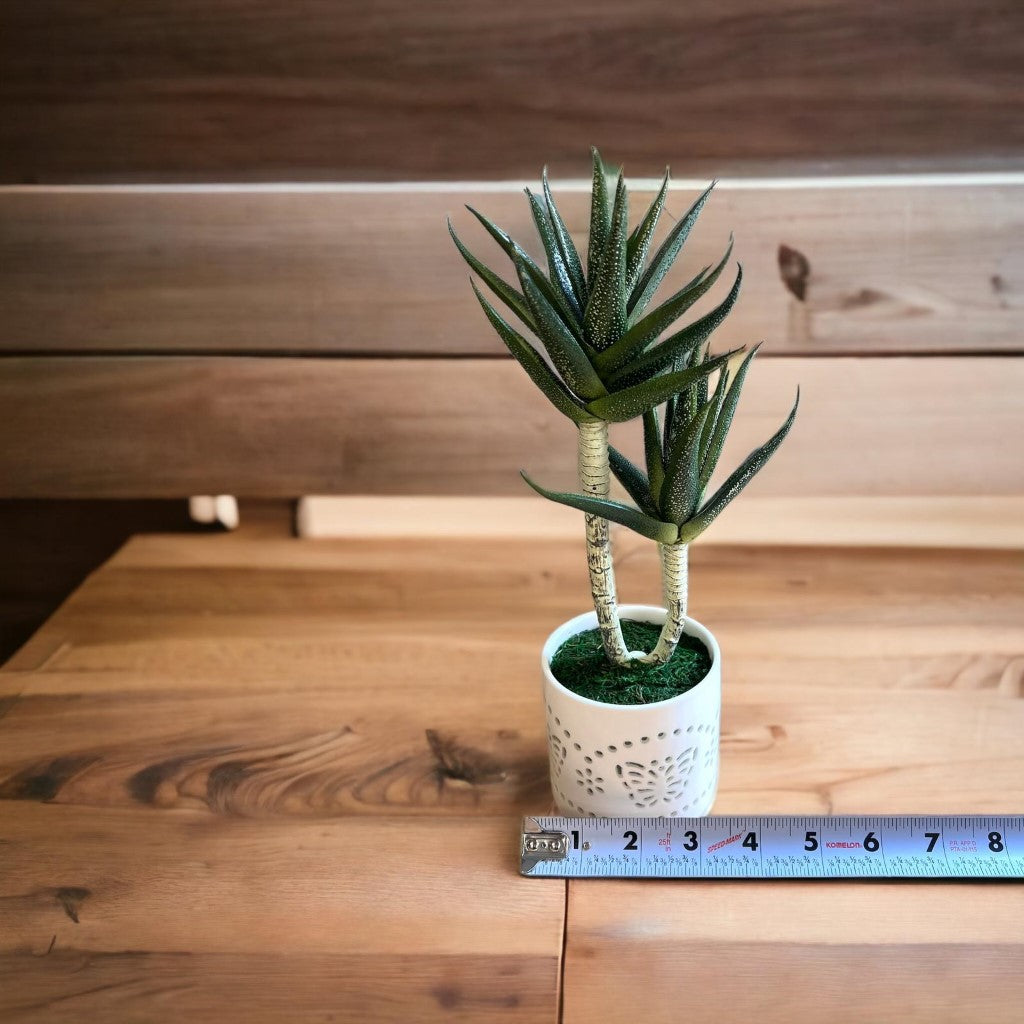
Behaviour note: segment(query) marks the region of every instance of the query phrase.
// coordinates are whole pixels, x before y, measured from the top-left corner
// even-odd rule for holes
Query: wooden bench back
[[[520,466],[555,482],[572,478],[572,428],[549,409],[485,324],[444,226],[448,214],[481,255],[497,252],[462,206],[475,204],[522,239],[533,233],[516,178],[534,182],[545,159],[557,177],[585,173],[588,144],[599,143],[632,174],[656,174],[665,158],[681,180],[669,206],[678,215],[699,179],[731,173],[708,206],[678,276],[718,256],[731,229],[747,275],[743,299],[718,336],[718,345],[767,341],[737,425],[733,455],[742,455],[780,420],[799,381],[805,398],[800,421],[773,469],[754,485],[763,495],[936,495],[1024,493],[1024,470],[1013,438],[1021,436],[1024,174],[1009,170],[1024,141],[1004,80],[1023,16],[1008,9],[984,22],[916,0],[889,11],[890,31],[879,32],[875,14],[852,2],[776,13],[746,0],[717,4],[699,19],[699,46],[685,10],[605,12],[599,33],[578,34],[593,6],[579,0],[526,14],[467,3],[438,12],[407,0],[392,9],[386,30],[352,6],[273,2],[212,11],[152,0],[123,18],[98,5],[22,5],[6,14],[0,214],[0,497],[172,497],[204,492],[273,497],[319,494],[521,494]],[[587,231],[586,181],[555,187],[576,236]],[[734,65],[745,70],[720,96],[707,89]],[[688,59],[659,59],[663,40],[676,38]],[[974,76],[954,75],[968,38]],[[893,180],[862,176],[882,168],[920,172]],[[823,162],[846,177],[808,178]],[[842,63],[820,58],[841,44]]]

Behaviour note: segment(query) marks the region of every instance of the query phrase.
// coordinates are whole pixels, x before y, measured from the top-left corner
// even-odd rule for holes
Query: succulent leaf
[[[517,291],[478,259],[462,242],[457,235],[449,218],[448,223],[449,232],[457,248],[467,263],[499,298],[513,311],[526,326],[534,329],[533,317],[523,295]]]
[[[735,282],[726,298],[710,312],[673,334],[638,358],[606,377],[611,387],[636,383],[649,378],[674,362],[677,357],[690,351],[707,341],[728,315],[737,300],[742,282],[742,268],[738,268]]]
[[[610,227],[610,217],[606,176],[603,162],[597,149],[592,147],[593,170],[589,237],[587,263],[587,277],[588,287],[592,288],[599,269]]]
[[[557,410],[577,423],[595,420],[558,377],[535,349],[502,318],[471,281],[475,293],[487,317],[513,356]]]
[[[786,420],[777,432],[764,444],[750,453],[716,492],[704,505],[696,516],[680,528],[679,539],[680,543],[687,543],[704,531],[710,524],[744,488],[763,467],[781,444],[792,426],[799,404],[800,393],[798,388],[795,403]]]
[[[631,316],[639,314],[649,303],[661,282],[673,264],[688,236],[716,182],[713,181],[693,204],[683,218],[676,223],[650,262],[648,266],[631,292],[629,303],[629,312]]]
[[[536,332],[558,372],[573,391],[588,401],[606,396],[607,391],[580,343],[566,326],[555,308],[535,285],[525,265],[517,257],[516,265],[521,287],[536,324]]]
[[[688,389],[683,398],[684,403],[683,414],[687,425],[696,416],[698,411],[708,400],[708,377],[703,377],[698,380],[692,388]],[[705,360],[709,354],[708,347],[703,347],[695,350],[690,365],[694,365]]]
[[[608,452],[611,471],[633,500],[644,513],[656,519],[660,518],[659,512],[651,496],[650,482],[646,474],[613,446],[609,445]]]
[[[690,281],[661,305],[632,325],[621,337],[616,347],[615,362],[616,369],[648,350],[651,344],[714,286],[726,266],[732,251],[732,239],[721,260],[710,272]],[[727,315],[738,296],[739,283],[735,283],[732,290],[737,293],[729,296],[719,309],[725,308],[719,318],[719,322]],[[738,266],[738,279],[742,281],[742,268]],[[602,366],[609,367],[610,359]]]
[[[665,475],[665,467],[662,452],[661,435],[658,415],[656,407],[643,412],[643,424],[645,459],[652,498],[653,501],[655,496],[660,495]]]
[[[587,338],[596,351],[600,351],[619,338],[626,326],[626,248],[628,225],[628,196],[623,178],[620,173],[617,183],[609,233],[596,276],[590,279],[589,296],[584,319]]]
[[[696,383],[684,392],[668,400],[665,407],[665,423],[663,433],[663,444],[664,458],[667,462],[681,423],[684,427],[696,412],[696,407],[691,398],[698,384]],[[680,354],[672,363],[672,371],[689,369],[699,364],[697,348],[692,348]]]
[[[703,458],[700,482],[702,490],[706,487],[717,466],[740,396],[749,366],[759,350],[760,342],[744,358],[726,392]]]
[[[659,507],[663,516],[678,525],[686,522],[695,513],[699,497],[700,452],[699,447],[701,433],[712,404],[709,400],[703,404],[674,441],[670,449]]]
[[[730,357],[731,352],[714,357],[694,368],[656,376],[639,384],[589,402],[586,409],[594,415],[610,422],[622,422],[633,418],[687,389],[702,375],[707,376]]]
[[[525,193],[530,204],[531,212],[547,258],[549,271],[549,279],[562,293],[573,312],[574,317],[578,322],[582,317],[583,309],[577,300],[568,268],[565,263],[552,225],[545,208],[540,201],[530,190],[526,188]]]
[[[666,169],[661,188],[648,209],[643,219],[630,235],[627,244],[627,260],[626,287],[627,293],[631,294],[642,272],[652,238],[664,206],[669,179],[669,171]]]
[[[537,484],[525,473],[521,473],[524,479],[536,492],[553,501],[624,526],[652,540],[662,543],[675,543],[679,532],[675,525],[661,522],[637,509],[613,500],[578,494],[548,490]]]
[[[580,309],[585,309],[587,300],[587,287],[581,262],[577,249],[553,199],[548,181],[547,168],[545,167],[542,174],[543,192],[548,214],[555,234],[562,260],[570,275],[575,296]]]
[[[607,374],[620,370],[633,358],[642,353],[643,347],[641,335],[635,334],[628,339],[625,334],[608,348],[597,355],[597,363],[603,372]],[[679,294],[686,293],[699,286],[703,281],[707,273],[712,269],[709,265],[684,285]]]
[[[553,307],[557,309],[565,324],[578,339],[582,339],[581,325],[577,315],[559,288],[555,287],[528,253],[503,230],[473,208],[467,205],[467,209],[475,216],[496,241],[513,263],[522,262],[536,288],[542,292]]]
[[[720,416],[729,381],[728,366],[723,366],[719,373],[716,387],[711,399],[712,403],[711,409],[705,421],[700,440],[700,457],[701,469],[699,483],[699,489],[702,498],[710,473],[705,477],[704,470],[718,418]]]

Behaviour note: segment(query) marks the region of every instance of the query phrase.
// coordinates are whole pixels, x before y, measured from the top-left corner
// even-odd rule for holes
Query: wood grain
[[[424,1020],[535,1020],[553,1017],[565,890],[561,885],[536,887],[517,875],[514,854],[515,821],[505,819],[398,824],[390,819],[297,823],[220,818],[214,827],[186,813],[97,811],[22,802],[4,816],[4,874],[0,886],[0,971],[14,983],[0,987],[0,1004],[5,1020],[81,1020],[92,1014],[172,1021],[194,1012],[201,1020],[269,1020],[286,1011],[291,1020],[356,1019],[387,1021],[406,1013]],[[472,879],[452,900],[452,876]]]
[[[525,199],[516,187],[480,193],[468,184],[459,191],[385,191],[200,189],[192,191],[109,189],[0,191],[0,352],[268,352],[412,355],[461,354],[506,355],[468,288],[469,273],[444,229],[449,214],[472,249],[501,269],[506,261],[461,204],[481,209],[540,256]],[[1024,228],[1024,184],[930,184],[897,177],[877,186],[800,184],[778,189],[771,181],[718,187],[663,293],[721,256],[730,232],[737,234],[735,254],[746,270],[742,299],[717,335],[721,346],[767,341],[767,354],[823,354],[1020,351],[1020,312],[1024,297],[1024,265],[1017,242]],[[587,194],[554,186],[570,230],[583,246],[589,218]],[[695,193],[685,187],[671,194],[669,212],[679,217]],[[652,194],[633,191],[633,218],[638,220]],[[781,251],[799,255],[801,272],[794,276]],[[727,290],[724,285],[693,312],[709,309]]]
[[[402,494],[522,494],[518,471],[523,466],[548,486],[573,484],[575,452],[572,424],[555,413],[512,360],[346,360],[148,357],[144,358],[33,357],[0,359],[0,478],[9,497],[158,497],[226,493],[244,496],[292,497],[307,493]],[[777,429],[799,384],[803,395],[800,415],[787,443],[748,492],[763,495],[1019,495],[1024,487],[1019,453],[1005,439],[1024,435],[1024,361],[1012,359],[781,359],[763,360],[752,370],[721,466],[729,468]],[[626,427],[617,436],[622,449],[639,457],[638,432]]]
[[[688,998],[693,1020],[730,1019],[731,1008],[785,1022],[817,1019],[822,1006],[841,1021],[852,989],[909,1020],[940,1019],[945,1005],[967,1019],[1010,1021],[1019,1003],[1020,900],[1009,887],[928,885],[573,885],[565,919],[565,885],[519,879],[514,872],[515,815],[547,809],[545,739],[536,688],[538,648],[545,634],[588,602],[581,542],[523,537],[510,531],[502,544],[491,538],[296,540],[250,535],[140,536],[83,584],[0,676],[0,1015],[13,1021],[327,1019],[552,1020],[557,1014],[563,918],[567,928],[564,1020],[673,1019]],[[693,613],[713,628],[726,655],[722,785],[716,812],[1007,811],[1024,802],[1024,565],[1019,552],[697,546],[693,555]],[[656,600],[657,554],[648,543],[619,551],[620,585],[631,600]]]
[[[342,815],[513,815],[546,803],[545,749],[525,680],[534,677],[537,648],[551,627],[587,606],[581,544],[553,541],[362,540],[315,542],[140,536],[77,592],[39,635],[50,643],[43,663],[14,659],[16,700],[3,720],[10,729],[0,759],[0,798],[44,797],[54,803],[115,807],[161,807],[237,817],[333,818]],[[951,787],[979,808],[1022,789],[1022,761],[1005,755],[1024,726],[1024,560],[1008,553],[700,547],[693,554],[693,613],[713,628],[728,650],[730,698],[723,720],[724,769],[719,811],[736,814],[772,802],[810,813],[857,811],[900,792],[907,804],[883,809],[941,811]],[[618,552],[621,587],[630,600],[657,601],[657,558],[653,544]],[[932,760],[931,746],[953,747],[966,721],[982,744]],[[422,703],[426,665],[432,699]]]
[[[1006,1024],[1016,1021],[1024,984],[1013,965],[1021,959],[1024,936],[1020,923],[1024,894],[1020,887],[928,884],[702,883],[695,884],[612,882],[598,886],[570,882],[569,941],[566,953],[564,1014],[567,1021],[677,1021],[680,1005],[694,1024],[754,1017],[772,1024],[826,1020],[852,1024],[867,1015],[881,1024],[966,1019]]]
[[[355,1020],[389,1022],[399,1019],[454,1022],[553,1021],[556,1013],[552,993],[559,967],[554,957],[497,957],[484,954],[444,955],[379,955],[372,958],[349,954],[200,954],[120,952],[100,953],[55,947],[47,955],[31,952],[0,955],[0,1008],[5,1020],[19,1024],[88,1023],[101,1019],[154,1022],[215,1021],[272,1024],[282,1021],[311,1022]]]
[[[535,1],[504,7],[460,1],[438,7],[404,2],[331,4],[254,0],[211,8],[195,1],[142,0],[127,13],[98,0],[12,5],[4,14],[1,173],[4,181],[151,180],[446,178],[534,173],[544,161],[575,168],[592,143],[617,148],[613,155],[653,174],[666,159],[689,167],[788,158],[828,164],[840,159],[961,158],[975,154],[1019,154],[1024,146],[1020,118],[1019,5],[991,0],[962,4],[916,1],[868,9],[849,0],[802,0],[779,9],[744,0],[673,7],[651,2],[624,7],[601,0],[580,0],[556,6]]]

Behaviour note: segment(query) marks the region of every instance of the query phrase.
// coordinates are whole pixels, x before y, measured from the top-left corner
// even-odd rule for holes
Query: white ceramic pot
[[[709,814],[716,795],[719,764],[719,735],[721,696],[721,655],[714,635],[697,621],[687,618],[685,632],[702,640],[712,657],[712,666],[703,680],[686,693],[658,703],[643,705],[610,705],[579,696],[558,683],[550,671],[550,660],[569,636],[598,626],[593,610],[569,620],[551,634],[542,649],[543,694],[547,719],[551,785],[559,811],[568,816],[627,817],[694,817]],[[664,624],[665,609],[640,605],[622,605],[618,611],[622,619]]]

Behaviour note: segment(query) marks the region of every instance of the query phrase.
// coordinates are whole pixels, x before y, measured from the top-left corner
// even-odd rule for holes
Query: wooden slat
[[[152,497],[226,493],[268,497],[320,493],[445,494],[521,494],[520,466],[549,484],[572,484],[576,442],[571,424],[555,412],[512,360],[350,360],[148,357],[142,358],[32,357],[0,359],[0,483],[9,497]],[[765,495],[1019,495],[1024,487],[1020,454],[1006,439],[1024,435],[1024,361],[1013,359],[793,359],[762,360],[751,373],[722,467],[730,466],[777,429],[799,382],[804,398],[796,427],[770,467],[751,485],[750,492]],[[636,429],[620,431],[622,448],[636,455],[640,446]]]
[[[25,800],[4,810],[4,873],[0,883],[0,1008],[5,1020],[143,1019],[150,1021],[322,1020],[326,1019],[393,1020],[531,1021],[554,1018],[565,887],[535,885],[517,876],[514,855],[515,820],[462,820],[444,822],[247,820],[224,815],[210,821],[175,812],[56,807]],[[459,877],[473,879],[453,899],[452,881]]]
[[[301,1024],[351,1020],[389,1023],[397,1019],[491,1024],[504,1021],[547,1022],[556,1020],[553,991],[557,981],[557,958],[508,957],[503,960],[483,954],[409,956],[307,955],[296,957],[285,953],[257,955],[66,951],[57,947],[49,953],[23,952],[0,957],[0,1008],[6,1021],[23,1024],[82,1024],[99,1019],[176,1023],[183,1020],[235,1024],[277,1024],[284,1019]],[[362,922],[351,922],[356,931]]]
[[[663,1024],[679,1020],[680,1006],[694,1024],[755,1018],[768,1024],[801,1024],[825,1020],[853,1024],[866,1018],[922,1024],[932,1021],[965,1019],[1007,1024],[1018,1021],[1024,982],[1014,967],[1024,953],[1020,919],[1024,906],[1024,889],[975,884],[935,885],[828,883],[610,883],[597,886],[571,882],[568,920],[573,924],[566,954],[564,1020],[599,1020],[613,1024],[640,1020]]]
[[[598,0],[494,6],[463,0],[440,6],[405,0],[387,6],[254,0],[211,8],[194,0],[142,0],[126,12],[98,1],[43,0],[5,10],[0,61],[5,69],[0,118],[0,173],[6,181],[173,179],[423,178],[532,172],[546,159],[560,169],[581,159],[595,141],[653,173],[665,159],[694,164],[794,158],[828,163],[839,158],[956,158],[970,154],[1021,153],[1019,37],[1024,26],[1019,5],[989,2],[955,5],[913,0],[876,9],[847,0],[802,0],[778,9],[747,0],[679,6],[611,6]]]
[[[452,246],[443,222],[450,213],[467,243],[499,269],[506,261],[461,204],[481,208],[525,243],[536,236],[524,198],[516,187],[481,193],[469,185],[444,191],[247,191],[239,189],[138,190],[0,190],[0,350],[27,352],[92,351],[317,352],[411,354],[505,354],[468,288],[469,271]],[[1020,310],[1024,279],[1017,243],[1024,229],[1024,179],[999,183],[942,184],[897,177],[882,185],[747,182],[741,189],[724,183],[707,207],[665,291],[719,258],[731,230],[737,235],[735,254],[746,270],[743,297],[716,337],[726,346],[766,340],[768,355],[1021,350]],[[569,227],[581,246],[587,234],[588,206],[586,191],[558,189]],[[685,187],[672,195],[669,209],[678,217],[695,194]],[[635,192],[633,218],[640,217],[650,192]],[[723,283],[693,314],[719,301],[728,287]],[[792,254],[780,265],[780,245],[802,254],[806,267]]]

